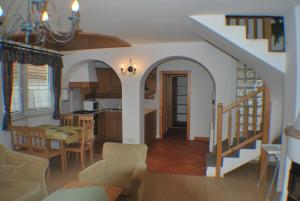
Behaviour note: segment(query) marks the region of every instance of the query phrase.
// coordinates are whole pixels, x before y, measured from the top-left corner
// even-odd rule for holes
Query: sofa
[[[46,170],[47,170],[49,164],[48,160],[38,157],[9,150],[0,144],[0,201],[39,201],[45,197],[48,193],[45,181]]]
[[[130,199],[134,201],[138,201],[142,200],[144,189],[144,179],[146,172],[147,166],[145,162],[147,154],[147,146],[143,144],[126,144],[106,142],[103,146],[103,160],[95,163],[89,167],[85,169],[79,173],[79,180],[81,181],[90,182],[96,185],[100,185],[115,186],[122,188],[122,196],[130,196]]]

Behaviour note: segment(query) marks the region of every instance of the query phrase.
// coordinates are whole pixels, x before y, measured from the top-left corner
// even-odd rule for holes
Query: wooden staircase
[[[207,176],[223,177],[227,173],[252,160],[260,156],[261,170],[267,160],[265,153],[261,152],[261,143],[268,143],[270,116],[270,96],[267,87],[261,87],[256,90],[243,97],[226,107],[221,103],[218,104],[217,115],[217,140],[214,152],[207,155]],[[262,111],[258,111],[258,101],[262,106]],[[225,124],[226,120],[228,124]]]

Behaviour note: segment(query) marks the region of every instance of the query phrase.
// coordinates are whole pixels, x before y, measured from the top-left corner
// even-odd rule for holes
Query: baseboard
[[[209,138],[207,137],[201,137],[198,136],[194,137],[195,142],[196,141],[205,142],[209,142]]]

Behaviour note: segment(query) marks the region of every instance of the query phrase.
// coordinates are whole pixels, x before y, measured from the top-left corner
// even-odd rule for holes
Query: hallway
[[[152,172],[167,173],[171,174],[192,175],[196,175],[200,176],[205,175],[206,161],[205,156],[208,151],[208,142],[192,141],[187,141],[185,136],[186,130],[178,128],[173,128],[168,130],[168,132],[163,140],[157,140],[150,145],[148,152],[148,157],[147,161],[148,167],[148,171]]]

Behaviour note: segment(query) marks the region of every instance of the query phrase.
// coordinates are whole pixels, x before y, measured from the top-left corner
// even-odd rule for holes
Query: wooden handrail
[[[226,25],[235,25],[237,26],[244,25],[246,29],[246,36],[247,38],[258,39],[267,39],[268,41],[269,51],[272,52],[272,51],[281,52],[285,51],[285,44],[280,48],[282,49],[274,48],[275,45],[272,39],[272,37],[277,36],[283,37],[284,38],[284,30],[281,30],[283,34],[282,36],[280,35],[275,31],[273,31],[272,26],[272,22],[273,20],[277,20],[281,18],[283,22],[283,17],[281,16],[251,16],[231,15],[227,15],[226,18]],[[244,22],[244,24],[241,24],[242,19]],[[259,20],[261,23],[260,25],[258,22]],[[248,31],[252,29],[251,33]],[[252,23],[250,23],[250,19]],[[283,29],[283,25],[282,28]]]
[[[252,143],[256,140],[261,138],[263,143],[267,143],[268,139],[269,128],[270,120],[270,95],[268,89],[264,86],[265,87],[260,87],[256,90],[251,92],[247,95],[241,98],[228,106],[224,108],[222,103],[219,103],[217,109],[217,140],[216,163],[216,176],[219,177],[221,176],[221,166],[223,157],[227,156],[232,153],[239,150],[244,147]],[[262,128],[257,132],[257,109],[258,107],[257,102],[258,94],[262,93],[263,103],[263,109],[262,116],[263,120]],[[228,149],[223,152],[223,117],[228,111],[227,124],[227,136]],[[240,132],[241,124],[240,126],[241,111],[240,113],[241,105],[243,108],[243,128],[242,133],[246,140],[240,143]],[[249,107],[253,107],[252,114],[251,113],[252,121],[251,125],[253,132],[250,136],[249,132]],[[232,132],[232,115],[235,115],[236,121],[236,132]],[[236,145],[232,146],[231,142],[232,138],[232,133],[235,133]],[[262,161],[261,159],[262,164],[265,164],[266,157],[261,153]],[[248,104],[250,99],[253,99],[253,104]],[[235,114],[231,113],[235,111]]]
[[[233,147],[222,153],[222,158],[227,156],[240,149],[245,147],[246,146],[250,144],[256,140],[262,137],[263,133],[263,132],[258,133],[260,134],[255,135],[243,142],[242,142],[239,144]]]
[[[257,90],[251,92],[247,95],[239,99],[233,103],[223,109],[223,113],[229,112],[228,111],[233,109],[233,108],[237,107],[242,103],[253,97],[254,97],[258,94],[264,91],[264,87],[260,87],[258,88],[257,89]]]

